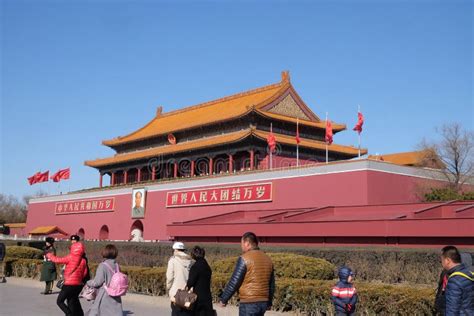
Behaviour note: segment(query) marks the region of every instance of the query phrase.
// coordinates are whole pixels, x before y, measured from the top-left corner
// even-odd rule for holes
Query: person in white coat
[[[108,244],[102,251],[102,256],[105,260],[98,265],[94,279],[87,281],[88,287],[99,288],[95,299],[87,315],[90,316],[122,316],[123,313],[121,297],[110,297],[104,287],[104,286],[109,284],[112,278],[113,274],[112,270],[116,272],[116,258],[118,254],[117,248],[113,244]]]
[[[190,256],[185,252],[185,245],[181,242],[175,242],[172,247],[174,251],[173,256],[169,259],[168,264],[166,275],[166,286],[171,302],[172,316],[185,316],[192,315],[192,312],[188,311],[177,306],[173,303],[174,297],[178,289],[184,289],[186,285],[189,275],[190,268],[194,262]]]

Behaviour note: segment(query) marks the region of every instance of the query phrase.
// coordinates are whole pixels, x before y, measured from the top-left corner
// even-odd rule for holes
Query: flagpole
[[[272,150],[271,146],[269,147],[270,153],[270,170],[272,170]],[[270,132],[271,136],[273,134],[272,131],[272,124],[271,122]]]
[[[358,132],[358,157],[360,160],[361,156],[361,138],[360,134],[362,133]],[[360,113],[360,105],[358,105],[358,113]]]
[[[297,143],[296,146],[296,153],[297,167],[299,167],[299,120],[297,117],[297,132],[298,140],[295,142]]]
[[[328,144],[327,140],[325,140],[326,142],[326,164],[328,164]],[[328,116],[328,112],[326,112],[326,127],[327,129]]]

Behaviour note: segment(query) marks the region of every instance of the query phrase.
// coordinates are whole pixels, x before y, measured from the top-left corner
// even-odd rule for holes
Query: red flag
[[[299,144],[301,140],[300,141],[299,130],[299,123],[297,119],[296,135],[296,143]]]
[[[37,179],[36,183],[46,182],[49,181],[49,171],[47,171],[43,173],[38,173],[37,175]]]
[[[62,169],[55,173],[51,178],[54,182],[58,182],[62,179],[67,180],[65,179],[69,179],[70,175],[70,168],[66,168],[68,169]]]
[[[358,112],[358,121],[353,130],[358,132],[360,134],[362,132],[363,128],[364,118],[362,113],[360,112]]]
[[[38,176],[42,173],[38,172],[37,173],[30,177],[28,177],[28,181],[30,185],[32,185],[38,182]]]
[[[276,142],[275,137],[272,131],[271,131],[269,135],[267,137],[267,141],[269,148],[272,153],[275,151],[276,147]]]
[[[325,140],[329,145],[333,143],[333,131],[331,122],[328,120],[326,120],[326,129]]]

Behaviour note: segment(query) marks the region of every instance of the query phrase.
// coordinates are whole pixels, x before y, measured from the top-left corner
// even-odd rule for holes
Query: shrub
[[[39,279],[40,275],[40,268],[43,261],[35,259],[22,259],[6,258],[5,263],[5,274],[8,276],[22,277],[25,278]]]
[[[355,281],[359,297],[359,302],[357,307],[359,315],[431,315],[433,310],[434,288],[418,286],[398,285],[390,285]],[[276,284],[276,290],[273,305],[274,310],[287,311],[297,311],[309,315],[333,315],[334,309],[330,299],[331,286],[335,285],[335,281],[302,279],[278,278]],[[122,266],[121,270],[129,275],[130,292],[152,295],[165,295],[165,268],[154,268],[130,267]],[[7,270],[13,275],[18,277],[39,278],[40,260],[20,259],[7,261]],[[230,278],[230,274],[215,272],[212,277],[211,288],[214,300],[217,301],[218,296]],[[230,303],[236,303],[238,297],[234,296]],[[90,270],[95,271],[97,264],[92,264]]]
[[[288,253],[268,253],[273,263],[276,277],[296,278],[305,279],[313,279],[328,280],[334,277],[335,266],[327,261],[323,259],[314,258],[306,256]],[[218,260],[212,263],[212,268],[214,272],[223,273],[232,273],[236,264],[238,257],[229,257],[229,258]]]
[[[379,281],[387,283],[435,284],[438,280],[441,269],[439,261],[439,249],[410,249],[371,247],[373,248],[350,247],[332,248],[310,247],[301,248],[288,246],[281,247],[262,245],[263,249],[268,252],[281,252],[297,254],[309,257],[324,259],[337,267],[348,265],[357,273],[358,281]],[[172,252],[170,243],[147,243],[113,242],[119,249],[118,262],[126,266],[133,266],[152,267],[165,266]],[[206,249],[206,258],[211,265],[216,261],[241,254],[240,245],[217,244],[199,244]],[[108,242],[99,242],[85,241],[86,251],[91,263],[103,261],[100,252]],[[60,256],[67,255],[70,242],[56,242],[55,246]],[[224,271],[232,271],[236,261],[230,263],[231,268]],[[17,242],[5,240],[5,244],[14,244]],[[186,244],[189,249],[195,244]]]
[[[430,288],[415,286],[386,285],[378,283],[356,282],[355,284],[359,297],[359,301],[357,308],[359,315],[432,315],[433,311],[434,289]],[[334,282],[329,281],[311,280],[285,279],[279,279],[277,283],[277,290],[275,294],[274,304],[274,308],[278,310],[287,311],[291,310],[303,312],[308,315],[322,315],[326,314],[333,315],[334,311],[333,305],[330,299],[330,292]]]
[[[35,248],[23,246],[7,246],[6,249],[6,255],[7,259],[11,258],[12,259],[42,259],[43,253],[41,250]]]
[[[461,192],[451,187],[446,187],[444,188],[431,188],[431,191],[425,194],[424,197],[425,201],[440,201],[461,200],[474,200],[474,191],[469,191]]]

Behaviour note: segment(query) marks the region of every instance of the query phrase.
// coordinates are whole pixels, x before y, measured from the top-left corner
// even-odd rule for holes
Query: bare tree
[[[26,220],[26,205],[22,203],[15,197],[10,195],[10,196],[4,194],[0,194],[0,223],[25,222]]]
[[[0,224],[5,223],[10,223],[25,222],[26,220],[28,204],[31,198],[43,196],[48,195],[43,191],[39,191],[34,194],[25,196],[21,200],[11,195],[0,194]]]
[[[439,141],[430,143],[424,140],[419,146],[428,153],[431,153],[426,157],[428,161],[433,161],[434,153],[441,163],[441,170],[449,182],[452,189],[458,191],[470,178],[472,182],[474,175],[474,132],[463,128],[459,123],[449,123],[435,130],[441,136]]]

